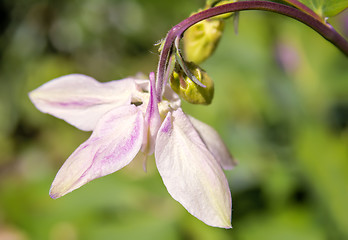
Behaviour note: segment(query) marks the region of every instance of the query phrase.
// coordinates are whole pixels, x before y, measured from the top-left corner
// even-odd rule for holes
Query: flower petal
[[[172,109],[178,109],[181,105],[181,100],[179,96],[179,95],[176,94],[170,86],[171,85],[167,85],[165,86],[164,87],[163,98],[168,100]]]
[[[108,111],[116,107],[123,105],[130,104],[132,95],[135,90],[135,81],[131,78],[103,83],[101,83],[90,77],[80,74],[71,74],[51,80],[35,90],[29,93],[29,97],[36,107],[41,111],[62,119],[82,130],[86,131],[90,131],[94,129],[100,117]]]
[[[186,115],[185,115],[180,108],[172,113],[174,114],[169,113],[162,124],[157,136],[155,154],[157,167],[165,185],[168,191],[174,199],[181,203],[192,215],[209,225],[217,227],[230,228],[231,210],[232,205],[230,192],[227,180],[220,165],[203,142]]]
[[[230,170],[234,168],[234,167],[237,163],[236,162],[230,153],[227,147],[219,135],[213,128],[206,124],[196,119],[191,116],[189,116],[189,118],[191,122],[199,134],[201,138],[206,145],[209,150],[214,156],[220,164],[225,170]]]
[[[159,111],[158,107],[158,103],[155,91],[155,75],[152,71],[149,78],[150,80],[150,93],[149,100],[146,111],[145,116],[145,132],[144,141],[142,149],[142,151],[148,153],[146,154],[150,155],[154,152],[157,133],[161,125],[161,120]]]
[[[142,144],[144,127],[144,120],[142,112],[133,105],[120,107],[109,112],[101,118],[91,136],[88,140],[79,146],[63,165],[57,174],[51,186],[50,194],[52,198],[58,198],[78,188],[92,180],[112,173],[122,168],[131,162],[132,159],[136,156],[140,149]]]

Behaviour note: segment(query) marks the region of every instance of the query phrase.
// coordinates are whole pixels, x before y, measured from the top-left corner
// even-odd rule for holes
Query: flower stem
[[[323,19],[316,13],[310,8],[304,4],[300,2],[297,0],[284,0],[282,1],[286,2],[304,12],[308,14],[319,21],[323,22]]]
[[[243,1],[241,2],[235,2],[211,8],[193,15],[174,26],[168,33],[166,37],[162,52],[161,52],[157,70],[156,93],[159,100],[160,100],[162,91],[166,80],[164,78],[167,62],[172,51],[172,47],[176,38],[181,37],[185,30],[196,23],[206,19],[212,17],[226,13],[239,11],[252,10],[260,10],[273,12],[287,16],[297,20],[305,24],[317,32],[326,39],[333,44],[343,53],[348,57],[348,42],[338,33],[337,33],[333,27],[323,22],[311,14],[301,11],[303,9],[298,9],[287,5],[266,1]]]

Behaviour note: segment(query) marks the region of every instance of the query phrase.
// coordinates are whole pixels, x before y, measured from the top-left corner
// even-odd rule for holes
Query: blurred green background
[[[116,173],[94,181],[58,200],[49,199],[48,192],[52,181],[59,168],[72,151],[88,137],[90,133],[81,132],[63,121],[41,113],[28,101],[27,93],[49,80],[65,74],[83,73],[103,81],[123,78],[141,72],[148,73],[155,70],[158,58],[156,44],[171,27],[205,4],[203,0],[93,0],[77,1],[1,0],[0,5],[0,218],[0,240],[117,239],[217,239],[253,240],[294,239],[304,240],[331,239],[348,239],[348,59],[332,45],[306,26],[291,19],[276,14],[254,11],[241,13],[238,36],[234,34],[232,22],[228,24],[222,40],[215,54],[202,65],[216,83],[215,98],[210,106],[194,106],[183,103],[186,112],[215,127],[224,139],[239,163],[235,169],[226,173],[229,180],[233,199],[232,229],[228,230],[209,227],[193,217],[167,193],[152,159],[147,173],[143,173],[141,163],[134,163]],[[344,34],[348,29],[348,12],[329,20]]]

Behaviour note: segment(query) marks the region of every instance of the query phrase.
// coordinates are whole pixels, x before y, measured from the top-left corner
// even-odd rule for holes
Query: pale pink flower
[[[78,74],[67,75],[50,81],[28,94],[31,100],[39,110],[62,119],[80,129],[86,131],[93,131],[89,139],[80,145],[65,162],[55,177],[50,190],[50,197],[58,198],[78,188],[92,180],[117,171],[129,164],[138,155],[150,155],[154,153],[158,170],[168,191],[172,197],[180,203],[194,216],[211,226],[227,228],[231,228],[231,210],[232,204],[228,182],[222,169],[232,169],[235,164],[233,159],[222,140],[213,128],[185,114],[180,107],[180,98],[167,86],[159,103],[155,96],[154,81],[154,74],[152,73],[149,81],[135,78],[129,78],[105,83],[101,83],[90,77]]]

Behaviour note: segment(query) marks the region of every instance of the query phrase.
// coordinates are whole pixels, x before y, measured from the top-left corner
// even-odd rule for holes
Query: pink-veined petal
[[[180,108],[172,113],[174,114],[169,113],[162,124],[157,136],[155,154],[156,164],[160,174],[167,189],[171,196],[185,207],[191,214],[207,224],[212,226],[226,228],[231,228],[231,209],[232,205],[230,192],[227,180],[220,165],[203,142],[186,115],[185,115]]]
[[[225,170],[229,170],[233,169],[236,164],[236,162],[230,153],[228,149],[219,135],[212,127],[196,119],[191,116],[189,116],[189,118],[191,122],[197,131],[209,150],[214,156],[215,158],[221,165]]]
[[[134,79],[130,78],[103,83],[99,82],[93,78],[82,74],[71,74],[51,80],[29,93],[29,97],[36,107],[41,111],[52,115],[63,120],[84,131],[90,131],[94,129],[101,116],[113,108],[131,103],[132,94],[135,90],[135,83]]]
[[[58,198],[78,188],[92,180],[112,173],[120,169],[129,164],[139,151],[141,147],[143,139],[144,123],[143,113],[133,105],[130,106],[123,106],[110,111],[101,118],[91,136],[87,141],[80,145],[66,161],[57,174],[51,186],[50,195],[53,198]]]
[[[150,93],[149,100],[146,111],[145,116],[145,133],[143,146],[142,151],[146,152],[149,156],[150,155],[154,152],[155,147],[155,143],[158,130],[161,124],[161,120],[159,111],[158,106],[158,102],[156,97],[155,88],[155,74],[152,72],[149,77],[150,81]]]

